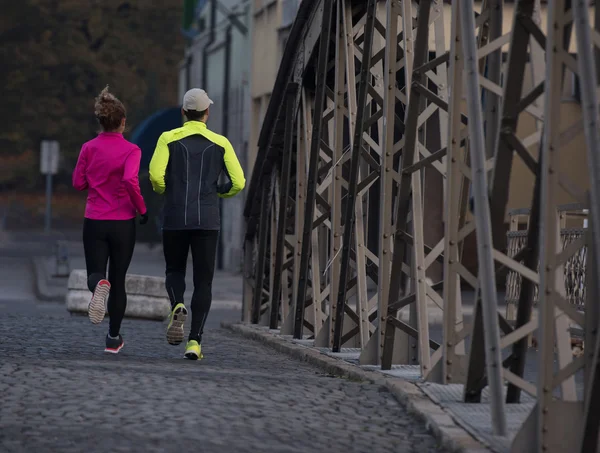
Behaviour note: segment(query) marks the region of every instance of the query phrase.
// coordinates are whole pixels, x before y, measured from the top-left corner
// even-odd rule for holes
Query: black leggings
[[[173,308],[178,303],[182,303],[186,287],[185,280],[188,256],[190,247],[192,252],[194,291],[191,302],[192,320],[189,340],[195,340],[201,342],[204,325],[209,312],[212,300],[212,287],[219,230],[163,230],[163,247],[166,264],[166,288]]]
[[[109,334],[114,337],[118,335],[127,304],[127,297],[125,287],[125,280],[135,247],[136,231],[135,219],[125,220],[93,220],[85,218],[83,229],[83,240],[88,279],[88,287],[90,291],[94,291],[99,281],[106,278],[106,269],[109,262],[108,280],[111,286],[108,302],[108,312],[110,317]]]

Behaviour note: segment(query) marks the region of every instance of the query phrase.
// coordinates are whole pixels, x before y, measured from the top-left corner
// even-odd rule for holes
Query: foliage
[[[34,154],[30,149],[22,153],[11,155],[0,155],[0,191],[7,190],[14,190],[18,188],[26,190],[32,189],[36,184],[38,176],[36,171],[38,167],[38,156]]]
[[[177,104],[178,64],[183,55],[184,42],[180,34],[182,8],[180,0],[149,2],[139,0],[27,0],[11,3],[0,16],[0,83],[2,98],[0,105],[0,191],[4,185],[17,186],[21,189],[42,181],[38,174],[39,144],[42,139],[57,139],[64,155],[63,167],[68,174],[72,169],[82,143],[94,137],[98,127],[93,116],[94,97],[106,84],[127,106],[129,130],[157,109]]]
[[[10,193],[0,193],[0,215],[7,216],[4,220],[6,229],[18,231],[43,228],[45,212],[45,193]],[[58,230],[69,229],[81,225],[84,216],[86,196],[82,194],[59,190],[54,193],[52,200],[52,226]]]

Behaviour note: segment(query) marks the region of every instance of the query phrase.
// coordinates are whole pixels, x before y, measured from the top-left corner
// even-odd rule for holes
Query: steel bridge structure
[[[537,402],[512,442],[512,452],[597,452],[600,420],[600,350],[597,263],[600,256],[600,131],[598,120],[598,73],[600,69],[600,12],[582,0],[516,0],[511,24],[503,24],[503,0],[452,0],[448,5],[439,0],[302,0],[290,34],[260,134],[258,153],[247,192],[244,272],[245,276],[243,321],[267,326],[337,353],[346,347],[360,350],[360,363],[388,370],[397,365],[418,365],[422,380],[444,385],[463,384],[463,402],[479,404],[484,388],[489,396],[493,435],[507,436],[506,406],[519,402],[524,391]],[[532,190],[527,223],[518,247],[507,250],[505,225],[512,170],[518,159],[531,171]],[[560,191],[568,193],[587,214],[588,227],[568,242],[561,241]],[[570,159],[561,154],[569,142],[584,134],[588,174],[581,180],[573,181],[563,171]],[[586,251],[583,303],[573,304],[569,298],[564,266]],[[560,114],[566,71],[579,75],[582,117],[575,120]],[[499,310],[498,284],[518,278],[512,320]],[[537,381],[524,378],[531,335],[537,339]],[[430,338],[430,306],[442,310],[442,342]],[[573,325],[583,333],[584,353],[575,358],[572,352]],[[463,293],[469,287],[475,295],[472,318],[464,317]],[[476,268],[466,263],[465,244],[469,237],[476,246]],[[524,137],[517,131],[524,118],[535,122],[535,133]],[[576,390],[576,377],[583,379],[583,392]],[[541,10],[546,13],[548,27],[542,27]]]

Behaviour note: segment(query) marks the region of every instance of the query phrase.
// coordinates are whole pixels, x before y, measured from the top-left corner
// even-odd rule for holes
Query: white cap
[[[195,111],[203,111],[207,109],[213,102],[208,96],[204,90],[197,88],[193,88],[186,92],[183,98],[183,110],[188,111],[192,110]]]

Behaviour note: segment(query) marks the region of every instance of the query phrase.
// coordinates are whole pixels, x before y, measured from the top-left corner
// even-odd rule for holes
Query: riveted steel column
[[[590,202],[591,232],[592,238],[587,257],[596,265],[600,256],[600,128],[597,90],[598,86],[598,76],[596,68],[594,45],[588,9],[588,2],[583,0],[573,0],[573,19],[576,32],[578,55],[577,59],[579,72],[584,127],[587,149],[587,159],[590,183]],[[588,376],[584,412],[584,429],[581,453],[598,451],[600,420],[600,335],[595,343],[590,344],[593,352],[589,355],[587,360]],[[600,294],[600,278],[588,279],[593,287],[587,289],[597,296]],[[589,323],[587,327],[597,331],[599,326],[597,316],[593,323]],[[586,315],[592,318],[597,314],[597,308],[593,307]],[[592,303],[597,305],[597,298]],[[599,32],[594,30],[597,38]]]
[[[463,85],[463,60],[461,20],[458,10],[458,2],[452,2],[451,44],[449,56],[449,80],[448,127],[446,181],[445,227],[444,238],[444,268],[443,301],[444,305],[442,354],[441,371],[438,381],[444,384],[460,382],[460,366],[456,349],[457,344],[455,337],[457,315],[460,309],[460,252],[459,247],[461,242],[459,234],[461,223],[461,188],[463,177],[460,168],[463,157],[461,138],[462,123],[461,118],[462,114],[461,110]],[[436,376],[432,375],[430,379],[436,381]]]
[[[485,93],[485,125],[486,147],[486,159],[494,158],[495,144],[499,128],[501,105],[501,96],[488,90]],[[487,7],[489,14],[489,35],[488,42],[492,42],[502,35],[503,15],[503,0],[487,0]],[[490,81],[500,86],[502,67],[502,52],[500,47],[487,56],[486,61],[486,78]]]
[[[294,111],[298,89],[298,85],[294,83],[290,83],[286,94],[285,115],[285,128],[284,143],[281,170],[281,179],[279,209],[277,224],[277,229],[273,286],[271,290],[271,298],[270,329],[277,329],[279,323],[279,319],[281,296],[281,282],[285,248],[285,234],[288,218],[287,214],[288,206],[292,153],[292,142],[294,133],[293,129],[295,112]]]
[[[325,1],[323,11],[322,29],[320,38],[317,71],[317,86],[315,98],[315,108],[313,128],[311,140],[311,146],[307,187],[306,206],[304,215],[303,236],[297,298],[296,302],[294,324],[294,338],[302,339],[307,290],[311,240],[313,228],[313,220],[317,191],[318,162],[322,137],[322,117],[325,104],[326,77],[328,70],[328,59],[334,1]]]
[[[401,9],[399,0],[388,0],[386,4],[387,11],[386,40],[384,63],[384,81],[383,114],[384,121],[383,128],[380,180],[379,239],[378,251],[379,263],[378,286],[378,304],[377,313],[379,318],[378,327],[374,334],[370,339],[369,350],[364,351],[361,357],[361,363],[380,364],[384,343],[384,336],[386,327],[387,307],[389,296],[389,289],[392,281],[391,274],[391,266],[393,255],[392,243],[393,233],[393,218],[392,214],[394,185],[393,173],[394,169],[395,120],[396,98],[396,80],[398,68],[397,60],[398,46],[390,44],[397,38],[399,16]]]
[[[340,256],[342,244],[343,229],[342,220],[343,161],[344,153],[344,123],[345,119],[344,108],[344,101],[346,66],[345,26],[345,0],[338,0],[337,5],[335,71],[334,93],[335,99],[333,153],[333,161],[331,191],[331,232],[330,245],[331,249],[330,256],[330,292],[329,296],[330,306],[334,306],[334,300],[337,296],[340,279]],[[349,98],[348,102],[350,112],[353,106]],[[350,79],[348,85],[350,89]]]
[[[300,267],[302,256],[303,231],[306,193],[306,181],[307,171],[306,164],[307,160],[308,136],[308,127],[307,96],[304,88],[301,88],[299,95],[299,111],[297,116],[296,129],[297,136],[296,141],[296,193],[294,217],[295,223],[295,238],[293,250],[293,271],[292,278],[293,282],[292,293],[292,301],[288,317],[284,322],[281,329],[281,333],[287,335],[292,335],[293,333],[299,283]]]
[[[271,190],[270,177],[268,181],[263,182],[261,189],[261,207],[259,225],[259,233],[258,256],[256,268],[252,318],[252,323],[256,324],[260,323],[263,296],[266,258],[268,233],[270,216]]]
[[[481,289],[485,340],[487,372],[489,381],[492,424],[494,434],[502,436],[506,434],[506,422],[504,410],[501,352],[499,330],[497,319],[497,297],[495,281],[491,221],[489,210],[485,155],[485,141],[480,100],[480,89],[477,56],[477,48],[473,30],[475,29],[473,5],[472,0],[459,0],[459,10],[463,40],[463,46],[469,119],[468,125],[471,144],[470,150],[476,230],[479,267],[478,280]]]
[[[577,402],[573,376],[579,367],[572,362],[569,337],[567,315],[581,324],[584,320],[565,299],[564,280],[564,263],[569,257],[568,250],[563,251],[560,239],[560,223],[558,213],[558,197],[562,178],[560,173],[561,125],[561,99],[565,59],[568,55],[569,19],[569,0],[556,0],[548,5],[548,35],[546,39],[546,61],[544,129],[540,154],[541,168],[540,213],[540,267],[538,339],[539,343],[537,402],[536,406],[516,437],[512,447],[513,452],[523,451],[524,446],[529,451],[554,453],[571,450],[576,444],[581,432],[582,403]],[[558,399],[552,390],[561,386],[561,394]]]
[[[600,420],[600,413],[597,408],[600,407],[600,329],[598,301],[597,285],[592,281],[597,279],[598,262],[595,254],[588,252],[586,276],[587,295],[586,306],[585,347],[584,351],[586,364],[584,386],[584,408],[583,431],[579,453],[598,451],[598,443]],[[592,232],[588,230],[586,240],[589,252],[594,248]],[[588,223],[588,228],[593,228],[593,220]]]
[[[355,204],[358,182],[358,173],[363,143],[364,122],[366,110],[367,93],[371,75],[371,60],[372,44],[374,29],[376,0],[369,0],[367,4],[366,22],[364,34],[363,55],[361,63],[361,75],[357,107],[357,118],[351,160],[351,165],[344,223],[344,232],[342,250],[340,274],[340,282],[338,290],[334,324],[333,347],[333,352],[339,352],[341,348],[343,323],[348,279],[350,270],[350,251],[354,224]]]
[[[392,264],[392,276],[399,276],[402,271],[402,264],[407,245],[404,235],[407,228],[407,222],[410,209],[413,175],[420,179],[420,172],[411,173],[406,171],[415,162],[415,155],[418,151],[417,140],[417,131],[419,124],[419,116],[424,106],[424,100],[419,91],[426,79],[422,71],[418,71],[407,75],[407,82],[412,78],[409,90],[408,108],[406,114],[406,125],[402,158],[402,169],[396,208],[396,233],[394,237],[394,252]],[[429,22],[431,6],[431,0],[421,0],[417,17],[417,34],[412,67],[420,68],[427,61],[428,53]],[[388,324],[385,330],[385,336],[382,359],[382,369],[391,370],[395,329],[393,324]],[[426,343],[421,343],[421,348],[425,348],[427,360],[423,363],[426,355],[422,354],[421,366],[425,372],[429,369],[428,325],[426,323],[426,315],[421,308],[419,315],[419,320],[425,315],[425,321],[420,327],[425,331],[419,330],[419,337],[425,339]],[[388,307],[400,297],[400,278],[392,278],[389,292]],[[424,291],[424,270],[420,269],[415,273],[421,281],[416,283],[421,285],[421,291],[416,290],[418,304],[419,292]],[[412,243],[412,248],[423,247],[423,244]],[[395,312],[388,312],[386,318],[395,316]],[[406,24],[411,22],[404,18]],[[413,217],[415,212],[413,203]],[[417,215],[421,214],[417,209]]]
[[[254,241],[246,239],[244,242],[244,261],[243,265],[244,271],[244,286],[243,299],[242,322],[249,323],[252,318],[252,314],[253,302],[252,304],[254,290],[253,285],[255,281],[255,277],[253,274],[253,247]]]
[[[515,143],[521,97],[527,59],[527,47],[522,44],[531,40],[527,21],[532,21],[535,10],[535,0],[520,0],[516,7],[507,73],[502,122],[494,170],[494,189],[492,195],[493,219],[496,233],[495,242],[496,248],[501,241],[500,235],[504,233],[500,226],[503,221],[506,208],[514,148],[511,143]],[[524,259],[524,265],[536,273],[539,260],[539,215],[541,158],[536,166],[535,182],[529,221],[527,244],[528,252]],[[520,328],[530,321],[533,307],[535,288],[534,284],[530,279],[522,278],[515,328]],[[528,338],[526,336],[514,343],[512,352],[513,358],[510,371],[519,377],[523,377],[528,347]],[[518,403],[520,400],[521,388],[509,382],[506,403]]]

